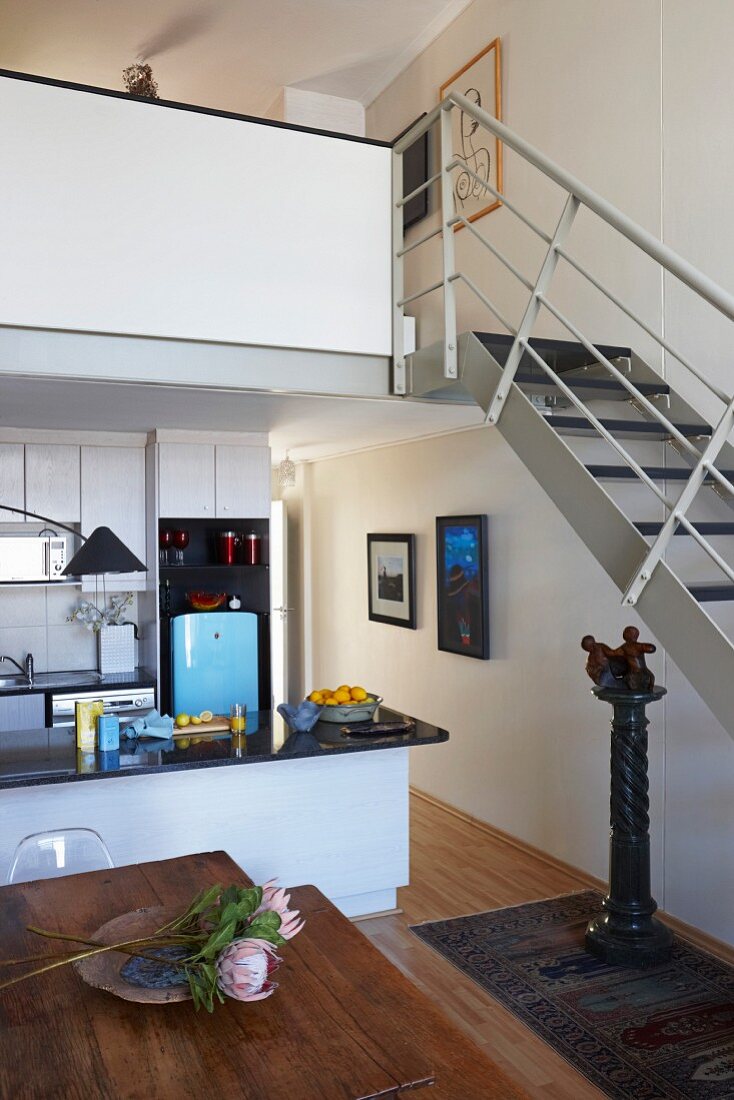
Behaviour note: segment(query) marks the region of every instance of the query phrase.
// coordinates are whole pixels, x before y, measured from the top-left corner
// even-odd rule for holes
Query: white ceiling
[[[375,446],[434,435],[480,425],[484,417],[479,407],[413,402],[397,399],[372,399],[253,393],[238,391],[33,378],[24,376],[0,375],[0,427],[69,430],[151,431],[157,427],[212,431],[269,432],[274,462],[281,460],[287,450],[296,461],[314,460]]]
[[[139,58],[151,63],[161,97],[235,112],[263,115],[272,105],[281,87],[290,85],[370,103],[471,1],[467,0],[153,0],[0,0],[0,67],[61,79],[122,90],[121,70]]]

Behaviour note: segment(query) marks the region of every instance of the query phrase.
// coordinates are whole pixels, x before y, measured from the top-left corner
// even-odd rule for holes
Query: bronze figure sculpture
[[[653,644],[639,642],[639,630],[633,626],[627,626],[623,632],[623,644],[616,648],[612,648],[602,642],[598,642],[592,635],[585,635],[581,642],[581,647],[588,655],[586,666],[587,674],[597,686],[635,692],[651,692],[654,688],[654,675],[646,666],[646,654],[654,653],[657,649]]]

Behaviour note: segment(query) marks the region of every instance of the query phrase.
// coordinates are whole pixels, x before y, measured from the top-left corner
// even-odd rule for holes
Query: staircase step
[[[637,480],[637,474],[630,467],[623,465],[600,465],[592,464],[585,467],[597,480]],[[691,471],[687,468],[643,467],[644,472],[653,480],[686,481]],[[734,470],[721,470],[721,474],[730,481],[734,481]],[[714,479],[708,477],[705,483],[710,484],[714,483]]]
[[[538,352],[551,367],[559,373],[570,370],[576,370],[588,367],[600,367],[598,360],[582,345],[575,341],[535,338],[529,340],[530,345]],[[494,357],[500,365],[504,366],[514,339],[512,335],[477,332],[474,334]],[[632,353],[629,346],[596,345],[598,351],[608,359],[630,358]],[[521,370],[539,369],[532,358],[526,351],[519,364]]]
[[[596,391],[598,397],[631,399],[629,392],[621,383],[610,377],[602,378],[579,375],[564,380],[565,384],[574,390]],[[535,393],[544,393],[555,394],[559,391],[553,381],[539,371],[534,372],[523,370],[517,372],[514,381],[522,386],[527,386]],[[635,382],[636,387],[643,396],[667,396],[670,392],[670,387],[664,383],[649,383]]]
[[[690,584],[686,586],[691,595],[700,603],[711,602],[727,602],[734,601],[734,584],[725,582],[721,583],[713,582]]]
[[[669,437],[669,432],[664,426],[656,422],[601,418],[600,422],[606,430],[620,438],[657,439],[665,439]],[[547,422],[562,434],[594,434],[596,429],[585,417],[554,415],[547,417]],[[705,424],[675,424],[681,434],[690,438],[712,436],[712,428]]]
[[[728,535],[734,534],[734,522],[718,521],[711,522],[699,522],[692,524],[702,536]],[[651,522],[645,521],[641,522],[635,522],[635,526],[640,533],[647,536],[658,534],[663,526],[662,522],[657,521]],[[690,535],[689,531],[683,526],[679,524],[674,533],[678,536]]]

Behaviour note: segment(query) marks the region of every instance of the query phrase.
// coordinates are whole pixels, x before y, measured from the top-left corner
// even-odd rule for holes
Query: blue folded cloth
[[[136,739],[142,736],[167,740],[172,737],[174,725],[173,718],[167,715],[163,716],[154,708],[147,713],[137,718],[124,729],[124,736],[130,739]]]

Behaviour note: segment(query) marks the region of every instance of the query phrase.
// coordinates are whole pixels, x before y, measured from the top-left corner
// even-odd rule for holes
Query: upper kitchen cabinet
[[[98,526],[108,526],[142,562],[146,561],[145,449],[141,447],[95,446],[81,446],[81,532],[87,536]],[[145,585],[145,573],[109,575],[107,588],[139,588]]]
[[[24,447],[22,443],[1,443],[0,448],[0,502],[9,506],[22,509],[25,507],[24,476]],[[24,516],[0,510],[0,523],[7,522],[24,522]]]
[[[247,518],[270,518],[270,449],[264,446],[244,445],[160,442],[159,447],[159,513],[162,517],[236,519]]]
[[[215,516],[215,448],[213,444],[190,443],[159,443],[159,515],[165,517],[206,518]]]
[[[216,445],[215,461],[216,514],[218,518],[238,517],[243,518],[270,518],[271,481],[270,450],[266,447],[227,445]]]
[[[28,510],[68,523],[80,522],[81,518],[80,451],[79,445],[25,444],[25,505]]]

